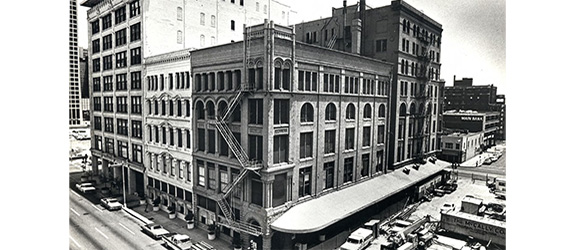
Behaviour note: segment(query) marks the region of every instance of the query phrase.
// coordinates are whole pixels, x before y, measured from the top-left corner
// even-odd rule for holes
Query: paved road
[[[143,224],[122,210],[118,211],[110,211],[106,210],[98,204],[94,204],[71,189],[70,194],[69,220],[70,225],[69,229],[70,249],[151,249],[166,249],[160,244],[161,240],[156,241],[140,231],[140,225]]]
[[[460,177],[471,178],[471,174],[484,176],[489,174],[489,177],[495,177],[504,178],[506,175],[506,153],[504,150],[502,156],[495,162],[489,165],[483,165],[476,168],[471,168],[459,167],[457,170]]]

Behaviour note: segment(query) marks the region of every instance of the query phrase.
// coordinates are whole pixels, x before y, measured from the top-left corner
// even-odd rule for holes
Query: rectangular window
[[[383,144],[384,142],[385,129],[385,125],[378,125],[378,129],[377,142],[379,144]]]
[[[387,39],[384,39],[380,40],[376,40],[376,52],[385,52],[387,49]]]
[[[208,129],[208,148],[207,152],[210,153],[215,153],[215,134],[216,134],[215,130],[211,129]]]
[[[104,118],[104,122],[105,128],[104,126],[104,131],[107,132],[113,133],[114,131],[114,129],[113,118],[104,117],[106,118]]]
[[[116,25],[125,21],[126,19],[126,10],[125,6],[123,6],[119,8],[115,11],[115,23]]]
[[[132,144],[132,161],[140,163],[142,163],[142,145],[134,144]]]
[[[354,149],[354,137],[355,129],[353,128],[348,128],[346,129],[345,140],[345,148],[346,150],[350,149]]]
[[[113,89],[113,76],[105,76],[103,77],[104,91],[112,91]]]
[[[351,182],[353,178],[353,163],[354,157],[344,158],[344,172],[343,181],[344,183]]]
[[[131,85],[131,90],[140,90],[141,88],[141,72],[139,71],[135,71],[137,72],[132,72],[130,73]]]
[[[105,138],[105,152],[113,155],[114,153],[114,139],[110,138]]]
[[[139,96],[132,96],[131,99],[131,113],[134,114],[141,114],[141,109],[142,111],[141,104],[141,97]]]
[[[261,181],[256,180],[252,179],[251,186],[252,186],[251,195],[251,203],[252,203],[259,206],[263,206],[263,186]]]
[[[301,159],[306,158],[310,158],[312,157],[313,139],[313,132],[310,132],[306,133],[301,133],[300,136],[300,157]]]
[[[332,160],[332,162],[328,162],[324,164],[324,172],[325,180],[324,189],[334,188],[334,163]]]
[[[198,178],[198,186],[205,187],[205,169],[203,161],[197,160]]]
[[[285,99],[274,99],[274,124],[289,124],[289,111],[290,113],[289,104],[289,100]]]
[[[205,13],[200,13],[200,25],[205,25]]]
[[[229,181],[229,175],[227,169],[227,167],[219,165],[221,166],[219,166],[220,174],[219,172],[220,178],[220,190],[224,190],[224,188],[228,185]]]
[[[299,170],[299,196],[300,198],[306,196],[311,195],[311,181],[312,183],[311,172],[312,168],[311,167],[307,167]]]
[[[235,30],[235,21],[233,20],[231,20],[231,30]]]
[[[97,135],[95,135],[96,146],[95,144],[95,146],[97,150],[102,150],[102,137]]]
[[[250,160],[260,160],[260,162],[263,158],[263,138],[262,136],[254,135],[248,135],[248,153]]]
[[[97,77],[93,78],[93,91],[96,92],[102,91],[101,90],[101,88],[100,77]]]
[[[367,126],[368,127],[363,127],[363,135],[362,146],[366,147],[371,145],[371,127]]]
[[[100,39],[96,39],[92,41],[92,52],[95,53],[99,52],[100,50]]]
[[[127,136],[128,134],[128,120],[124,119],[117,119],[117,132],[118,134]]]
[[[123,141],[118,141],[118,156],[122,158],[128,159],[128,143]]]
[[[140,23],[137,23],[130,26],[130,42],[132,42],[137,41],[141,39],[141,28]]]
[[[111,13],[103,17],[102,18],[102,29],[103,31],[111,27],[112,23],[112,15]]]
[[[326,131],[325,132],[325,142],[324,153],[327,154],[331,153],[335,153],[336,137],[336,130],[328,130]]]
[[[369,174],[370,158],[370,154],[363,154],[362,157],[362,163],[361,176],[364,177],[368,176]]]
[[[94,120],[93,125],[94,130],[99,131],[101,131],[101,117],[97,116],[94,116]]]
[[[186,180],[189,181],[187,182],[191,181],[191,175],[192,173],[191,168],[191,164],[187,162],[185,163],[187,176]],[[189,197],[191,198],[191,193]],[[186,194],[187,199],[188,197]],[[186,192],[187,195],[188,193]]]
[[[275,163],[288,162],[289,152],[289,139],[288,135],[282,135],[278,136],[274,136],[274,144],[273,159],[273,163]]]
[[[102,51],[105,51],[112,48],[112,34],[111,34],[104,36],[102,39]]]
[[[131,18],[140,14],[140,5],[139,0],[137,0],[130,3],[130,16]]]
[[[93,99],[94,111],[101,111],[101,98],[99,97],[94,97]]]
[[[117,97],[117,112],[120,113],[128,113],[128,109],[127,98],[126,96],[121,96]]]
[[[263,124],[263,100],[261,99],[250,99],[249,98],[248,103],[249,124]]]
[[[198,151],[205,151],[205,129],[201,128],[198,128],[198,142],[197,147],[198,145]]]
[[[207,163],[208,175],[208,189],[216,190],[216,173],[214,164],[209,162]]]
[[[381,151],[377,151],[377,155],[376,172],[381,172],[383,171],[384,161],[384,155],[383,150],[379,150]]]
[[[142,138],[142,121],[132,120],[132,137],[138,138]]]
[[[100,31],[99,20],[94,20],[96,21],[91,22],[92,34],[95,34],[99,32]]]
[[[115,33],[115,39],[116,37],[115,45],[116,47],[119,46],[126,44],[127,40],[126,30],[125,28],[120,30]]]
[[[109,70],[113,68],[113,63],[112,65],[113,60],[112,55],[107,55],[109,56],[104,56],[103,59],[103,70]]]
[[[113,112],[113,97],[104,97],[104,111],[109,112]]]
[[[92,66],[92,72],[100,72],[100,58],[95,58],[97,59],[93,59]]]
[[[177,145],[178,147],[182,147],[183,145],[183,140],[182,133],[181,129],[176,129]]]
[[[123,73],[125,74],[117,74],[116,77],[116,90],[120,91],[123,90],[127,90],[127,74]]]
[[[131,54],[131,58],[130,59],[131,65],[136,65],[141,64],[141,48],[139,47],[130,50]]]

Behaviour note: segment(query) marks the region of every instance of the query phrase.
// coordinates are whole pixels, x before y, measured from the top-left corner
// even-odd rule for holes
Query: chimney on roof
[[[362,38],[361,40],[362,32],[362,20],[360,19],[356,19],[352,20],[351,32],[352,36],[351,47],[351,53],[357,54],[361,54],[361,44]]]

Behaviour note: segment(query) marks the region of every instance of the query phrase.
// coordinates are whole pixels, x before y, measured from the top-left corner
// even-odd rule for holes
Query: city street
[[[140,231],[141,222],[137,220],[122,210],[116,211],[108,211],[98,204],[94,204],[74,191],[70,189],[69,194],[70,203],[69,210],[69,233],[70,249],[165,249],[160,245],[161,241],[156,241]]]
[[[484,179],[487,174],[490,178],[492,177],[505,178],[506,174],[506,151],[503,151],[502,156],[498,160],[494,162],[489,165],[484,164],[478,167],[469,168],[465,167],[458,167],[457,170],[459,177],[466,178],[471,178],[472,174],[477,175],[481,175]]]

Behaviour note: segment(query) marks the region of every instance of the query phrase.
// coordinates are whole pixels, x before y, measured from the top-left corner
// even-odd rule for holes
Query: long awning
[[[294,206],[282,215],[271,224],[271,228],[279,232],[298,234],[315,232],[325,228],[390,196],[406,189],[416,183],[428,177],[436,174],[451,164],[447,162],[438,160],[434,164],[429,162],[420,166],[417,171],[409,165],[405,168],[411,169],[407,175],[402,169],[398,169],[391,173],[383,175],[349,187]]]

